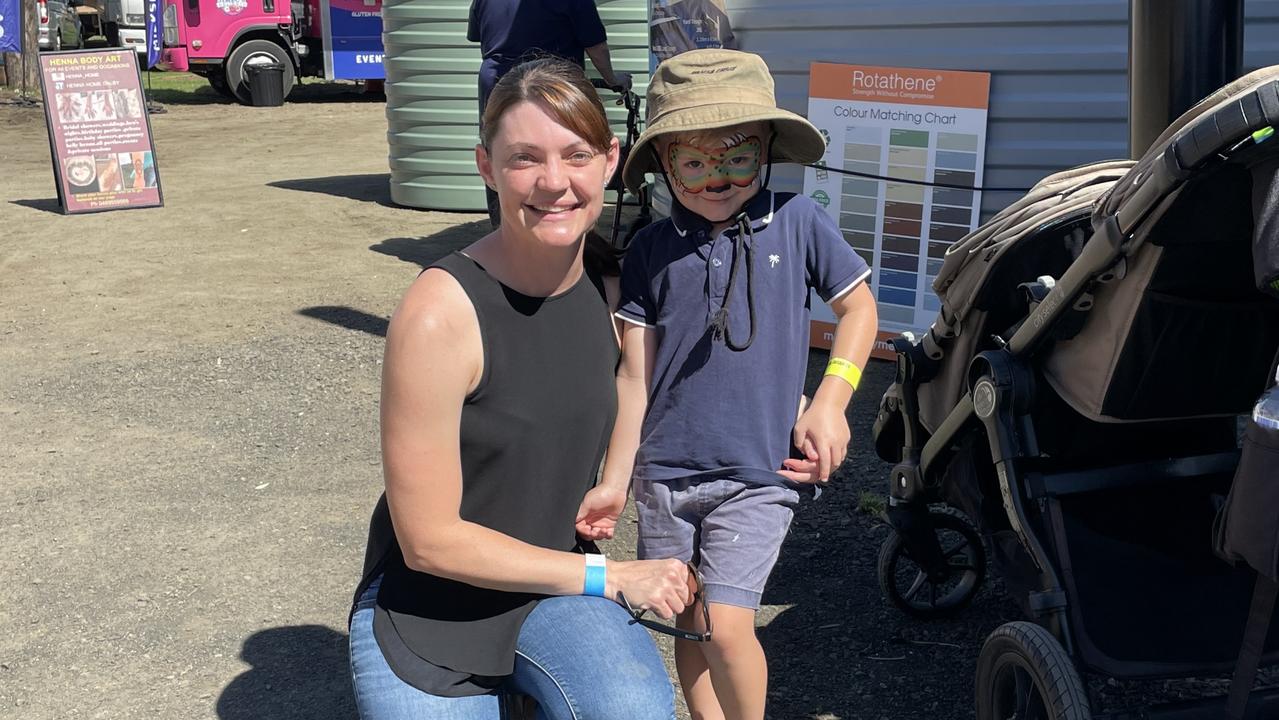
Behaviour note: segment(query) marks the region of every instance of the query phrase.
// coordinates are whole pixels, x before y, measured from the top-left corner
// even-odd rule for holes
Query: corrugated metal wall
[[[952,0],[727,0],[730,18],[742,49],[763,55],[775,75],[779,104],[805,115],[807,108],[808,65],[813,61],[992,72],[984,185],[988,187],[1027,187],[1050,172],[1096,160],[1127,156],[1127,86],[1128,0],[993,0],[981,3]],[[1245,65],[1248,70],[1279,62],[1279,0],[1245,0]],[[802,174],[795,166],[784,166],[774,175],[773,186],[781,190],[801,190]],[[984,218],[1020,196],[1015,192],[985,192],[982,204]]]

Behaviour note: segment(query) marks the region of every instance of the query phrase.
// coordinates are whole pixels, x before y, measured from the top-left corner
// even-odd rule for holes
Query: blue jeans
[[[350,627],[350,662],[358,711],[362,720],[501,720],[505,718],[500,695],[521,694],[530,696],[538,702],[540,720],[614,720],[621,716],[636,720],[674,720],[673,686],[649,633],[639,625],[627,625],[629,615],[616,603],[599,597],[575,596],[552,597],[540,602],[524,623],[518,639],[514,671],[494,694],[459,698],[441,697],[425,693],[401,681],[388,666],[373,635],[373,607],[379,582],[375,581],[360,599]]]

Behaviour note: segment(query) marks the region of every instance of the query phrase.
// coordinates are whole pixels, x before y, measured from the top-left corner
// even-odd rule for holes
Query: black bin
[[[249,89],[251,105],[261,107],[269,107],[282,106],[284,102],[284,64],[273,62],[271,63],[254,63],[246,66],[247,80]]]

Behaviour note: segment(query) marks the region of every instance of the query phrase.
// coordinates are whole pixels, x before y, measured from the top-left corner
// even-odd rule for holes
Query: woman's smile
[[[583,207],[582,203],[555,202],[551,203],[526,204],[524,207],[541,220],[548,221],[561,221],[571,219],[575,213]]]

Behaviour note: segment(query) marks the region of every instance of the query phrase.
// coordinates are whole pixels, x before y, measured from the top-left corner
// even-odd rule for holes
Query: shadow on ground
[[[487,219],[483,219],[451,226],[432,235],[421,237],[402,237],[390,238],[373,245],[369,249],[425,268],[452,252],[459,250],[476,241],[490,231],[491,227]]]
[[[362,86],[350,83],[316,82],[295,85],[285,102],[294,104],[352,103],[385,103],[385,94],[377,92],[364,92]],[[147,99],[164,104],[189,105],[233,104],[237,101],[216,91],[209,85],[189,90],[164,88],[146,90]],[[264,112],[269,112],[271,108],[260,108]],[[147,88],[145,73],[143,87]]]
[[[148,101],[165,105],[178,105],[193,106],[204,105],[233,104],[235,101],[217,92],[210,87],[201,87],[194,90],[184,90],[164,88],[156,89],[147,89],[144,82],[145,95]]]
[[[390,238],[371,246],[371,250],[426,268],[441,258],[470,244],[490,230],[487,219],[449,227],[430,236]],[[349,329],[385,338],[389,320],[348,306],[327,305],[307,307],[297,310],[297,314]]]
[[[372,202],[387,207],[399,207],[392,202],[390,192],[390,173],[370,174],[322,177],[285,180],[267,183],[271,187],[307,192],[318,193],[365,202]]]
[[[23,199],[9,201],[13,204],[55,214],[61,214],[61,207],[57,198]]]
[[[326,322],[335,325],[381,337],[385,337],[389,323],[388,319],[345,306],[314,306],[298,310],[297,314]]]
[[[347,635],[323,626],[305,625],[272,628],[256,632],[244,642],[240,657],[252,667],[229,682],[217,701],[217,715],[222,720],[308,720],[312,718],[353,719],[357,717],[349,675]]]

